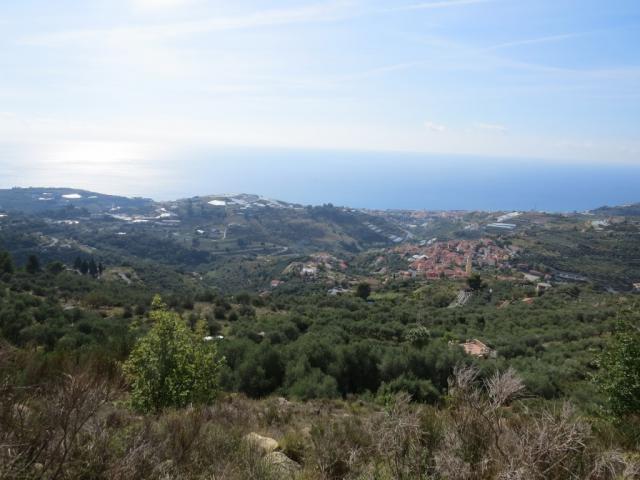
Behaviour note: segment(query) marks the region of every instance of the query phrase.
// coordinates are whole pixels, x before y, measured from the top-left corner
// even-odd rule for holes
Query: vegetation
[[[190,404],[211,404],[218,392],[218,376],[222,361],[218,358],[216,346],[208,337],[204,326],[200,322],[192,332],[179,316],[167,310],[159,296],[153,300],[150,318],[154,323],[149,332],[138,341],[124,367],[124,372],[131,385],[131,403],[135,409],[144,412],[157,412],[168,407],[183,407]]]
[[[371,294],[371,286],[367,283],[361,283],[357,285],[356,295],[364,300],[367,300]]]
[[[123,223],[104,213],[117,199],[97,197],[83,206],[43,211],[38,204],[29,215],[11,210],[10,227],[0,229],[0,259],[0,477],[9,479],[140,478],[461,479],[630,479],[640,477],[640,332],[636,294],[615,289],[636,279],[637,229],[633,216],[613,223],[607,231],[595,230],[581,218],[523,213],[516,232],[493,236],[495,243],[520,249],[510,267],[482,266],[470,278],[428,278],[394,274],[409,268],[401,250],[383,247],[389,234],[415,219],[405,212],[390,213],[387,218],[327,205],[314,207],[264,205],[257,209],[212,208],[203,197],[160,206],[144,199],[122,204],[120,211],[138,215],[168,214],[179,223]],[[435,216],[432,222],[439,235],[473,238],[477,233],[460,225],[482,222],[488,215],[477,211],[455,219]],[[527,278],[553,277],[559,272],[569,273],[566,283],[558,277],[541,289]],[[464,350],[472,339],[487,348],[477,356]],[[427,222],[411,227],[415,235],[434,233]],[[580,256],[571,253],[572,242],[580,244]]]
[[[622,314],[615,334],[601,357],[599,383],[606,396],[609,407],[612,413],[620,418],[628,417],[632,415],[640,416],[640,317],[638,313],[638,305],[634,305]]]

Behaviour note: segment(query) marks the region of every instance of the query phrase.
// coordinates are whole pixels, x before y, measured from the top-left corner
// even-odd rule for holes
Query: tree
[[[8,252],[0,252],[0,273],[12,274],[14,271],[14,265],[11,257]]]
[[[65,267],[63,263],[59,261],[55,261],[53,262],[48,264],[47,267],[47,271],[53,275],[57,275],[64,271]]]
[[[97,276],[98,272],[98,268],[96,263],[94,259],[92,257],[88,263],[88,273],[92,276],[94,277]]]
[[[238,382],[238,386],[241,391],[252,397],[257,398],[265,396],[276,390],[282,383],[284,376],[284,368],[279,351],[267,342],[249,351],[237,369]]]
[[[477,291],[482,289],[484,285],[481,276],[476,273],[471,275],[467,278],[467,283],[470,289],[474,291]]]
[[[367,300],[371,293],[371,287],[368,283],[364,282],[361,283],[357,285],[356,295],[364,300]]]
[[[82,260],[80,264],[80,271],[82,275],[86,275],[88,273],[89,269],[89,264],[87,260]]]
[[[32,254],[33,255],[29,255],[25,268],[28,273],[33,274],[38,273],[40,270],[40,263],[38,258],[36,255]]]
[[[405,337],[408,342],[415,346],[419,348],[424,347],[429,342],[431,335],[430,331],[426,327],[422,326],[418,326],[407,331]]]
[[[217,395],[219,388],[219,374],[225,359],[219,357],[215,343],[207,338],[206,325],[201,320],[194,331],[190,330],[177,313],[169,311],[158,295],[153,300],[150,316],[154,323],[149,333],[138,341],[124,367],[124,372],[132,387],[131,404],[137,410],[143,412],[159,411],[167,407],[183,407],[189,404],[209,404]]]
[[[640,317],[637,304],[634,308],[621,314],[616,332],[611,339],[608,346],[600,357],[600,372],[597,378],[601,391],[606,395],[609,410],[616,416],[621,417],[630,414],[640,414]]]

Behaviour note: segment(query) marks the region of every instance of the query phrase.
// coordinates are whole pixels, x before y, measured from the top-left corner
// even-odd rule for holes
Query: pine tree
[[[0,273],[10,274],[14,273],[14,265],[11,257],[8,252],[0,252]]]
[[[97,276],[98,272],[98,268],[96,263],[94,259],[92,257],[88,264],[88,271],[90,275],[94,277]]]
[[[41,268],[39,260],[37,256],[33,254],[31,254],[28,258],[25,268],[26,271],[31,274],[35,274],[39,272]]]

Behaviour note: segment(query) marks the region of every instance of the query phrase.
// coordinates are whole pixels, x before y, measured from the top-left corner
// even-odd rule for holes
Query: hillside
[[[165,202],[107,196],[67,189],[52,189],[51,209],[39,209],[41,190],[1,192],[9,205],[0,215],[0,474],[10,478],[77,478],[90,467],[97,478],[294,478],[305,479],[418,478],[457,479],[512,478],[516,470],[528,478],[632,479],[640,473],[636,451],[640,437],[632,399],[623,399],[626,410],[611,410],[611,393],[602,387],[610,378],[615,392],[635,391],[633,385],[603,370],[615,342],[625,341],[632,364],[635,339],[619,329],[637,323],[638,219],[582,213],[564,215],[536,212],[367,211],[329,205],[308,207],[247,195],[216,195]],[[176,349],[202,348],[179,359],[214,359],[221,364],[215,371],[193,366],[181,370],[174,408],[138,409],[139,388],[126,365],[139,354],[153,354],[153,348],[137,349],[141,342],[154,338],[162,321],[185,339]],[[212,389],[185,401],[179,388],[189,388],[189,374]],[[144,357],[140,364],[154,374],[165,371]],[[92,460],[97,447],[104,453],[102,463]],[[24,211],[15,207],[26,197]],[[518,453],[508,460],[505,450]]]
[[[288,264],[304,255],[321,251],[351,255],[373,247],[384,247],[401,241],[403,233],[398,227],[382,218],[361,211],[331,206],[307,207],[266,199],[253,195],[213,196],[163,202],[117,197],[70,189],[13,189],[0,191],[4,213],[0,213],[0,245],[12,252],[19,263],[24,262],[29,253],[37,252],[45,260],[61,260],[72,263],[76,257],[97,257],[112,265],[132,265],[144,271],[151,261],[161,271],[168,269],[180,275],[194,275],[198,278],[209,276],[208,280],[222,288],[257,288],[282,271]],[[221,270],[229,273],[222,279],[218,274]]]
[[[391,275],[428,275],[427,270],[415,269],[405,254],[423,255],[429,245],[452,241],[493,242],[507,248],[509,261],[500,263],[502,269],[526,273],[531,270],[554,277],[558,281],[590,282],[601,288],[628,291],[640,280],[638,241],[640,222],[635,216],[611,216],[609,210],[561,215],[537,212],[394,211],[372,211],[332,206],[302,206],[252,195],[215,195],[165,202],[118,197],[71,189],[32,189],[1,190],[0,245],[11,252],[20,264],[31,253],[38,253],[44,261],[61,260],[70,264],[78,257],[95,257],[114,267],[133,267],[141,278],[162,291],[167,284],[174,288],[186,278],[227,291],[252,290],[268,287],[273,280],[283,279],[291,272],[312,272],[315,277],[320,265],[324,274],[327,266],[336,271],[327,278],[337,283],[372,277],[383,281]],[[475,267],[487,268],[487,260],[473,254]],[[327,254],[333,259],[328,262],[319,261],[314,256]],[[148,272],[162,276],[164,280],[152,279]]]
[[[35,213],[78,208],[91,213],[105,212],[116,206],[124,208],[142,209],[151,204],[151,200],[140,198],[132,198],[102,194],[78,189],[64,188],[15,188],[11,189],[0,189],[0,211],[11,212]]]

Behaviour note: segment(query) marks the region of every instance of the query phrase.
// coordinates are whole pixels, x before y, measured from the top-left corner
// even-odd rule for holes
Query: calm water
[[[63,160],[29,168],[0,158],[0,168],[6,172],[0,176],[0,186],[70,186],[108,193],[149,196],[158,199],[171,199],[215,193],[255,193],[274,198],[305,204],[333,203],[339,205],[373,208],[452,209],[534,209],[554,211],[584,210],[604,205],[624,204],[640,201],[640,166],[620,166],[584,165],[531,160],[501,160],[474,157],[323,151],[229,149],[180,151],[173,154],[147,158],[122,158],[115,162],[109,160],[67,163]]]

